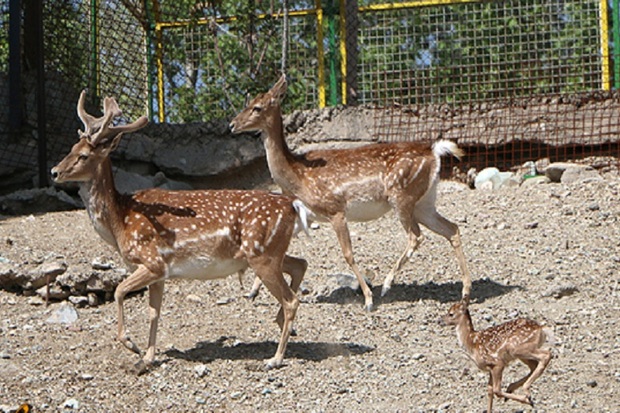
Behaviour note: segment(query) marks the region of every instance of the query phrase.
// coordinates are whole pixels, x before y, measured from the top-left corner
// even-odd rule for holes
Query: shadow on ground
[[[275,354],[277,347],[277,342],[271,341],[244,343],[237,343],[234,337],[223,337],[213,342],[199,342],[194,348],[183,351],[176,349],[171,349],[164,352],[169,358],[181,359],[196,362],[209,362],[217,359],[236,360],[267,360]],[[367,346],[355,343],[296,342],[289,342],[286,350],[285,359],[299,359],[318,362],[333,357],[359,355],[374,351],[374,347]]]
[[[424,284],[394,284],[385,297],[381,297],[381,285],[372,287],[373,296],[376,307],[389,303],[402,301],[409,302],[413,302],[425,300],[433,300],[442,303],[454,302],[461,299],[462,281],[439,284],[431,281]],[[501,284],[490,279],[486,278],[473,281],[472,286],[472,301],[482,303],[488,299],[500,296],[508,293],[513,290],[523,288],[519,286],[510,286]],[[341,287],[334,290],[327,296],[321,296],[317,297],[317,302],[321,303],[340,304],[349,304],[358,300],[363,305],[363,297],[360,289],[354,290],[348,287]]]

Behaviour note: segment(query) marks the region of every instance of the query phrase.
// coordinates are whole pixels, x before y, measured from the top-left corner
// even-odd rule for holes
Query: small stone
[[[201,378],[207,375],[211,372],[207,365],[203,364],[201,364],[194,367],[194,371],[197,376],[197,377]]]
[[[264,388],[261,393],[263,395],[272,394],[273,392],[274,391],[269,388]]]
[[[98,305],[99,303],[99,299],[97,295],[93,292],[89,292],[87,297],[88,299],[88,305],[92,307],[94,307]]]
[[[46,302],[40,297],[38,296],[33,296],[28,299],[28,304],[30,305],[37,306],[42,305]]]
[[[200,303],[202,301],[200,297],[198,295],[192,294],[188,294],[186,298],[188,301],[196,303]]]
[[[109,270],[113,268],[114,268],[114,264],[111,262],[107,262],[105,261],[101,258],[96,258],[92,261],[91,265],[93,269],[100,270]]]
[[[320,228],[320,224],[316,222],[312,222],[310,225],[310,228],[314,230],[316,230]]]
[[[546,184],[552,181],[548,178],[549,177],[542,175],[538,175],[540,176],[535,176],[524,180],[521,185],[525,187],[530,186],[532,186],[542,184]]]
[[[542,293],[542,297],[553,297],[557,299],[567,296],[571,295],[578,291],[577,287],[575,285],[568,283],[564,284],[556,285],[550,287]]]
[[[598,384],[596,380],[590,380],[586,383],[589,387],[594,388],[598,386]]]
[[[216,301],[216,304],[219,305],[224,305],[228,304],[233,301],[233,299],[229,297],[230,298],[223,298]]]
[[[82,380],[89,381],[93,379],[94,377],[94,376],[90,374],[85,373],[80,376],[80,377]]]
[[[77,306],[84,306],[88,304],[88,297],[82,296],[69,296],[68,299],[71,303]]]
[[[525,229],[534,229],[538,227],[538,222],[529,222],[530,223],[526,223],[524,226]]]
[[[64,409],[65,408],[74,409],[79,409],[80,403],[79,405],[79,401],[73,398],[69,398],[71,399],[67,399],[63,404]]]

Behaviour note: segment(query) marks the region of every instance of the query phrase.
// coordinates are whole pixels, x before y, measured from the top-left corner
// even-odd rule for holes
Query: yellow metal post
[[[163,57],[162,31],[162,27],[160,23],[156,23],[155,29],[156,37],[156,52],[157,78],[157,88],[158,92],[157,96],[158,102],[158,116],[161,123],[165,122],[165,107],[164,90]]]
[[[607,0],[600,0],[600,13],[601,35],[601,61],[602,73],[601,86],[603,90],[611,90],[610,73],[609,50],[609,41],[608,18],[608,7]]]
[[[323,35],[323,13],[321,0],[315,0],[317,27],[317,48],[318,70],[318,94],[319,108],[323,108],[326,107],[326,99],[325,76],[324,60]]]
[[[480,3],[481,0],[423,0],[412,2],[413,1],[387,3],[383,4],[376,4],[358,7],[360,12],[373,11],[380,11],[404,9],[419,7],[450,5],[468,3]],[[340,0],[344,2],[347,0]]]
[[[340,46],[341,68],[341,80],[342,96],[341,101],[343,105],[347,105],[347,57],[346,34],[346,0],[340,0]]]

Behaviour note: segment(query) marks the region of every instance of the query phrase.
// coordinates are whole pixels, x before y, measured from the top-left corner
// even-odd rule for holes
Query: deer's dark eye
[[[258,106],[254,106],[252,109],[252,111],[256,113],[260,113],[262,111],[262,107]]]
[[[80,154],[79,153],[78,160],[83,161],[87,160],[88,158],[88,154],[82,154],[84,153]]]

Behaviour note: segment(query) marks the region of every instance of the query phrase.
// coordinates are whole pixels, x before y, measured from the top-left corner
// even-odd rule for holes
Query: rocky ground
[[[92,306],[53,301],[47,308],[38,297],[0,290],[0,411],[10,411],[26,401],[34,406],[34,412],[67,411],[95,412],[132,411],[425,411],[460,412],[483,411],[486,407],[486,374],[479,372],[458,346],[453,329],[439,323],[440,318],[460,295],[460,274],[449,243],[426,229],[424,242],[396,279],[388,296],[380,298],[380,284],[405,245],[405,236],[392,213],[375,222],[351,225],[356,256],[361,265],[374,273],[376,311],[364,313],[362,296],[346,284],[352,279],[330,227],[322,225],[292,242],[290,253],[307,258],[310,264],[303,286],[302,301],[295,324],[298,335],[291,338],[283,369],[263,371],[263,361],[274,354],[278,337],[275,300],[264,290],[254,302],[243,297],[251,285],[251,273],[247,273],[242,287],[236,277],[214,282],[173,281],[167,285],[159,331],[155,369],[138,377],[129,370],[137,358],[115,341],[117,315],[114,302],[104,301]],[[620,412],[620,330],[617,323],[620,318],[620,178],[616,170],[599,181],[529,185],[492,191],[471,190],[455,182],[443,182],[438,199],[438,210],[459,225],[470,270],[474,278],[471,309],[475,327],[484,328],[522,315],[552,326],[557,340],[551,365],[533,387],[534,409],[512,401],[496,403],[497,411],[578,412]],[[0,260],[26,272],[48,260],[65,262],[68,273],[92,273],[94,262],[112,263],[113,271],[123,267],[118,255],[97,237],[83,210],[0,219]],[[136,293],[126,301],[129,331],[138,343],[146,345],[148,319],[146,294]],[[505,383],[512,382],[528,370],[515,362],[505,373]],[[78,318],[70,323],[56,323],[61,312]]]

